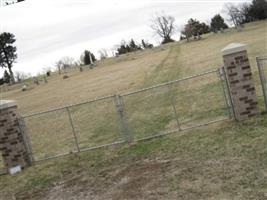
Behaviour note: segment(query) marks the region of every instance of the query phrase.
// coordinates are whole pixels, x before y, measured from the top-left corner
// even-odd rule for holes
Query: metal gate
[[[31,151],[31,157],[33,161],[39,161],[56,158],[74,153],[96,149],[128,142],[145,140],[195,128],[217,122],[230,119],[232,116],[232,110],[227,88],[227,84],[223,69],[218,69],[177,80],[171,81],[128,93],[117,94],[100,98],[90,101],[51,110],[39,113],[32,114],[22,117],[22,129],[26,129],[27,134],[30,144],[28,150]]]
[[[259,75],[261,83],[263,94],[265,106],[265,111],[267,111],[267,56],[260,56],[262,57],[258,57],[256,58],[259,74]]]
[[[216,69],[211,71],[177,80],[172,81],[129,93],[121,94],[123,101],[125,116],[127,120],[128,129],[133,140],[138,141],[164,135],[175,132],[184,131],[231,118],[231,109],[225,78],[223,73],[224,71],[220,69]]]

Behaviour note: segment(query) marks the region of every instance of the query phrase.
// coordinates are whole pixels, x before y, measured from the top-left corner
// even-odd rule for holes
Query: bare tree
[[[65,69],[72,67],[74,63],[74,58],[66,56],[61,59],[61,60],[63,63],[64,70]]]
[[[161,43],[163,43],[162,44],[171,42],[175,41],[171,38],[175,31],[174,25],[174,21],[175,21],[174,17],[170,15],[161,14],[160,17],[158,14],[152,21],[152,23],[150,27],[155,31],[155,33],[163,39]]]
[[[80,59],[77,60],[72,64],[76,67],[78,67],[82,65],[82,63]]]
[[[249,3],[245,2],[246,3],[239,4],[238,8],[239,10],[242,22],[243,23],[245,23],[253,21],[253,17],[251,15],[251,5]]]
[[[24,73],[25,72],[15,71],[15,79],[18,83],[19,82],[23,81],[29,77],[30,76]]]
[[[64,71],[69,68],[73,66],[74,64],[74,58],[66,56],[62,58],[54,64],[56,65],[56,66],[58,70],[58,73],[61,74],[61,70],[63,69]]]
[[[182,36],[186,38],[187,40],[187,42],[189,42],[191,37],[193,36],[193,26],[192,28],[191,24],[188,23],[188,25],[187,23],[181,31]]]
[[[60,60],[56,62],[55,65],[57,67],[59,75],[60,73],[61,75],[61,71],[63,67],[63,63],[62,60]]]
[[[103,48],[104,49],[99,50],[98,52],[100,56],[101,61],[102,59],[106,59],[108,56],[107,50]]]
[[[229,18],[227,20],[232,23],[233,23],[236,29],[240,29],[243,16],[242,13],[238,7],[231,3],[228,3],[224,5],[224,11],[228,16]]]

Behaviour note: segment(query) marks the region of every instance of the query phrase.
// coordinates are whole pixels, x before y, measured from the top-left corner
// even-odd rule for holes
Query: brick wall
[[[252,73],[246,49],[241,51],[234,52],[227,54],[223,56],[224,65],[229,85],[231,95],[235,112],[235,116],[237,120],[243,120],[256,115],[260,112],[257,106],[257,100],[255,88],[254,83],[252,77]]]
[[[19,165],[23,168],[27,166],[29,164],[29,160],[27,155],[26,148],[24,144],[22,134],[19,127],[18,122],[18,118],[17,107],[15,106],[14,106],[6,108],[0,109],[0,151],[2,154],[4,163],[6,168],[8,169]]]

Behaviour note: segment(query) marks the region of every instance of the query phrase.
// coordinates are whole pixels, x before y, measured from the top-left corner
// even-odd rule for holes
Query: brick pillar
[[[246,45],[242,44],[232,43],[227,46],[221,50],[223,56],[224,66],[228,83],[234,111],[235,119],[239,121],[244,120],[248,118],[258,114],[259,110],[257,106],[257,100],[254,83],[252,79],[252,74],[246,48]]]
[[[27,150],[23,136],[18,121],[17,105],[14,101],[10,101],[0,100],[0,151],[2,154],[4,163],[7,170],[11,169],[11,168],[19,166],[23,169],[24,168],[30,164],[30,160],[28,155]]]

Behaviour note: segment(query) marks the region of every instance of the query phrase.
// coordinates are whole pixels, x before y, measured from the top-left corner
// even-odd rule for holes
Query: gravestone
[[[22,169],[29,165],[30,165],[30,159],[29,155],[23,134],[23,133],[19,125],[17,107],[16,103],[13,101],[0,100],[0,151],[2,155],[5,167],[11,174],[13,169],[18,167]]]
[[[48,83],[46,76],[43,77],[45,83]]]
[[[22,86],[22,91],[27,91],[28,86],[25,84]]]
[[[39,85],[39,81],[38,78],[34,77],[33,76],[33,80],[34,84]]]
[[[227,46],[221,50],[223,56],[224,68],[226,73],[227,81],[229,86],[230,94],[232,101],[235,119],[238,121],[244,120],[250,117],[257,115],[259,112],[257,105],[257,100],[255,88],[252,76],[251,68],[247,53],[246,47],[247,46],[243,44],[233,43]]]

